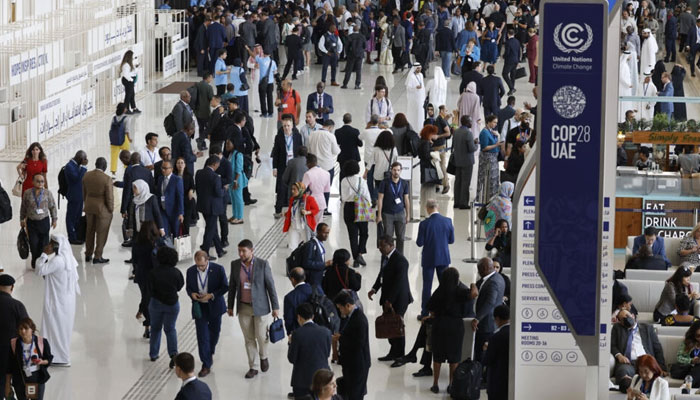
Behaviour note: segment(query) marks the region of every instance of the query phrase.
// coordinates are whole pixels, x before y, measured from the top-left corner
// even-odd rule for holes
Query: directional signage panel
[[[604,114],[605,43],[607,28],[607,2],[585,0],[574,2],[546,2],[543,6],[541,33],[540,94],[538,140],[540,148],[539,154],[536,205],[536,235],[535,256],[538,269],[572,331],[579,336],[596,336],[598,323],[596,311],[600,256],[599,252],[602,179],[601,169]]]

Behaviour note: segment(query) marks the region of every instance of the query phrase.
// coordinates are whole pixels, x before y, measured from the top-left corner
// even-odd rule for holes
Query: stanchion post
[[[476,251],[476,243],[474,231],[475,227],[475,202],[472,202],[471,204],[469,216],[470,236],[470,258],[463,259],[463,262],[468,263],[475,263],[478,261],[475,257]]]
[[[695,227],[698,223],[698,212],[699,210],[697,208],[693,210],[694,224]]]

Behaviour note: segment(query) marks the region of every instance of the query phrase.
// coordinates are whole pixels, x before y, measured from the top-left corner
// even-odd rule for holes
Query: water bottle
[[[682,390],[682,394],[690,394],[690,390],[692,387],[693,382],[693,378],[691,375],[687,375],[684,380],[684,384]]]

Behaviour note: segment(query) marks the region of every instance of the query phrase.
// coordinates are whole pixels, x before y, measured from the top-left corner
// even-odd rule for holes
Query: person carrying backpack
[[[123,150],[129,151],[132,139],[130,135],[131,127],[131,122],[129,116],[125,114],[126,106],[124,103],[117,103],[116,113],[111,122],[109,134],[110,144],[110,170],[113,176],[116,175],[119,153]]]

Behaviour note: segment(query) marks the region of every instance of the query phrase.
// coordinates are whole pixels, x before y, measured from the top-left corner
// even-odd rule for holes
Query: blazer
[[[449,266],[451,262],[449,249],[448,245],[454,243],[454,228],[451,219],[443,216],[436,212],[420,222],[418,235],[416,240],[416,244],[423,249],[421,259],[421,267]]]
[[[288,187],[292,185],[297,182],[302,182],[304,174],[308,169],[306,162],[306,157],[295,157],[289,160],[282,176],[282,180]],[[289,187],[287,195],[291,196],[291,190]]]
[[[303,268],[306,274],[306,281],[313,286],[318,286],[322,283],[325,267],[325,263],[323,253],[324,253],[324,249],[314,237],[308,241],[309,245],[305,246],[305,254]]]
[[[474,142],[474,137],[471,129],[464,126],[462,126],[454,131],[453,140],[453,150],[455,166],[461,168],[473,166],[475,162],[475,157],[474,155],[477,150],[477,146]]]
[[[22,302],[14,298],[9,294],[5,292],[0,292],[0,315],[4,316],[3,328],[0,332],[0,372],[6,371],[8,359],[8,354],[11,350],[10,345],[10,339],[17,335],[17,325],[21,319],[29,317],[26,309]]]
[[[406,46],[406,32],[404,27],[400,24],[397,26],[392,26],[391,30],[392,34],[392,47],[405,48]]]
[[[285,329],[288,335],[292,333],[295,329],[299,327],[296,316],[296,308],[300,305],[309,301],[309,299],[313,291],[312,286],[305,282],[302,282],[296,286],[293,290],[286,294],[283,300],[283,316],[285,325]],[[322,290],[318,287],[319,294],[323,294]]]
[[[496,328],[493,313],[494,309],[499,305],[503,303],[503,299],[505,291],[505,282],[502,276],[498,273],[494,273],[486,282],[482,284],[479,290],[479,294],[476,300],[475,309],[476,318],[479,322],[479,330],[485,333],[489,333],[494,332]]]
[[[201,317],[205,319],[211,316],[223,315],[226,311],[226,304],[223,296],[229,291],[229,285],[223,265],[209,262],[209,269],[207,275],[207,293],[212,293],[215,297],[206,303],[200,303],[202,313]],[[198,269],[195,264],[187,269],[186,276],[186,293],[191,300],[192,293],[199,293],[199,284]],[[194,299],[193,301],[192,318],[196,319],[194,311]]]
[[[187,170],[191,175],[195,175],[194,164],[197,157],[193,152],[191,142],[191,138],[183,131],[179,131],[174,134],[172,138],[172,160],[176,160],[180,157],[183,157],[185,161]]]
[[[207,40],[210,50],[218,49],[223,47],[226,40],[225,30],[223,26],[219,23],[215,21],[208,26],[206,30],[206,36]]]
[[[195,116],[200,119],[206,120],[210,118],[210,103],[214,95],[213,89],[211,85],[205,81],[202,80],[194,84],[197,92],[197,104],[192,105],[195,111]]]
[[[488,384],[487,389],[488,398],[495,400],[504,400],[508,398],[509,370],[509,350],[510,324],[506,324],[499,329],[488,341],[488,347],[484,356],[484,364],[487,368],[487,380]]]
[[[279,173],[287,166],[287,155],[285,139],[283,131],[279,130],[275,137],[273,147],[271,154],[273,169],[277,169]],[[295,127],[292,134],[293,150],[295,153],[297,149],[302,146],[302,138]]]
[[[199,54],[201,50],[207,51],[207,45],[206,38],[206,26],[203,24],[201,24],[198,29],[195,38],[194,43],[195,51]]]
[[[663,238],[658,235],[655,241],[652,246],[652,254],[656,256],[661,256],[665,260],[667,267],[672,266],[666,255],[665,248],[665,243]],[[636,236],[633,243],[633,254],[637,254],[640,247],[646,245],[645,235]]]
[[[153,171],[154,181],[155,182],[157,183],[160,176],[161,178],[162,174],[162,166],[163,160],[157,161],[154,165]]]
[[[163,183],[165,178],[161,175],[158,180],[155,189],[155,194],[160,204],[163,211],[167,217],[184,216],[184,191],[183,178],[173,173],[171,173],[167,186],[163,192]],[[164,201],[161,201],[161,197],[165,197]]]
[[[699,37],[697,25],[693,25],[688,31],[687,33],[687,37],[686,46],[690,47],[691,51],[696,51],[700,50],[700,44],[698,44],[698,35]]]
[[[483,103],[485,109],[498,110],[500,109],[501,99],[506,93],[502,79],[493,75],[490,75],[483,78],[478,86],[477,91],[478,94],[483,97],[482,103]]]
[[[642,323],[638,323],[639,332],[644,350],[648,354],[654,356],[659,365],[663,370],[667,370],[662,347],[652,325]],[[612,355],[625,354],[629,330],[620,324],[613,324],[611,332],[610,350]]]
[[[678,35],[678,20],[675,16],[671,16],[666,22],[664,30],[665,39],[668,43],[669,40],[676,40]]]
[[[662,87],[664,88],[658,92],[657,96],[674,97],[674,85],[670,81]],[[661,113],[674,113],[674,103],[670,102],[661,102],[659,104]],[[696,50],[700,50],[700,45],[697,45]]]
[[[269,314],[273,310],[279,310],[279,306],[273,277],[270,266],[267,260],[254,257],[253,262],[253,272],[251,294],[254,316],[263,316]],[[233,310],[235,304],[237,313],[240,308],[240,278],[241,260],[238,259],[231,262],[231,269],[229,282],[228,303],[228,309]]]
[[[654,381],[652,385],[650,394],[648,398],[655,400],[670,400],[671,398],[669,390],[669,384],[665,379],[661,377],[657,377]],[[630,388],[639,390],[642,384],[642,380],[638,375],[634,375],[631,383]]]
[[[307,102],[306,109],[307,111],[312,110],[317,113],[318,119],[328,120],[330,116],[334,111],[333,104],[333,99],[331,95],[325,92],[322,94],[323,100],[323,108],[329,108],[329,113],[319,114],[318,115],[317,108],[318,110],[317,97],[318,99],[317,92],[313,92],[307,96]]]
[[[175,400],[212,400],[212,394],[207,384],[198,379],[192,381],[181,387],[180,391],[177,394]]]
[[[330,369],[328,362],[331,346],[331,334],[330,330],[313,322],[308,322],[293,331],[290,346],[289,344],[287,357],[289,362],[293,364],[293,369],[291,379],[291,386],[298,388],[307,388],[311,386],[313,376],[316,371],[320,369]]]
[[[454,34],[451,28],[442,26],[443,27],[438,28],[435,35],[435,51],[453,52],[458,51],[455,41]]]
[[[408,277],[408,271],[409,265],[407,260],[398,250],[394,250],[387,262],[380,271],[372,288],[377,293],[381,288],[380,305],[384,305],[387,301],[391,303],[395,312],[403,316],[405,313],[409,304],[413,302]]]
[[[505,43],[504,60],[505,65],[517,65],[520,61],[521,57],[522,47],[519,40],[514,37],[507,39]]]
[[[65,166],[65,175],[68,186],[68,190],[65,197],[69,202],[82,201],[82,179],[87,171],[85,167],[78,165],[75,160],[71,159]]]
[[[341,167],[346,161],[350,160],[361,161],[359,150],[359,147],[363,147],[363,143],[360,137],[360,131],[350,125],[344,125],[334,132],[338,145],[341,150],[337,157],[337,159]]]
[[[205,166],[204,168],[198,171],[195,177],[195,183],[197,198],[197,211],[205,215],[220,215],[225,213],[225,206],[223,200],[224,193],[221,181],[221,177],[213,170],[209,166]]]
[[[107,174],[100,170],[96,169],[86,173],[83,178],[82,193],[83,191],[84,210],[86,214],[96,214],[104,217],[112,214],[114,210],[114,201],[112,180]]]
[[[124,175],[122,196],[121,213],[126,213],[129,205],[132,199],[132,184],[137,180],[144,180],[149,186],[150,193],[154,193],[154,182],[152,173],[146,168],[140,165],[130,165],[125,171]]]
[[[194,115],[192,108],[189,104],[185,104],[182,100],[178,100],[171,112],[173,115],[176,128],[178,132],[183,130],[185,125],[193,121]],[[177,158],[173,157],[173,161]]]
[[[215,171],[221,178],[222,187],[225,185],[232,185],[234,176],[233,175],[233,171],[231,163],[226,157],[222,157],[219,166]]]
[[[303,194],[304,209],[311,212],[304,217],[309,228],[313,232],[316,228],[316,221],[315,216],[320,210],[320,209],[314,197],[308,194]],[[291,221],[293,206],[294,199],[290,197],[289,206],[285,214],[285,219],[283,227],[283,232],[287,232],[291,225]],[[285,174],[287,171],[285,169]]]
[[[339,364],[342,366],[344,375],[361,376],[365,376],[371,365],[370,350],[369,344],[368,321],[362,310],[356,307],[352,313],[342,325],[339,342]]]

